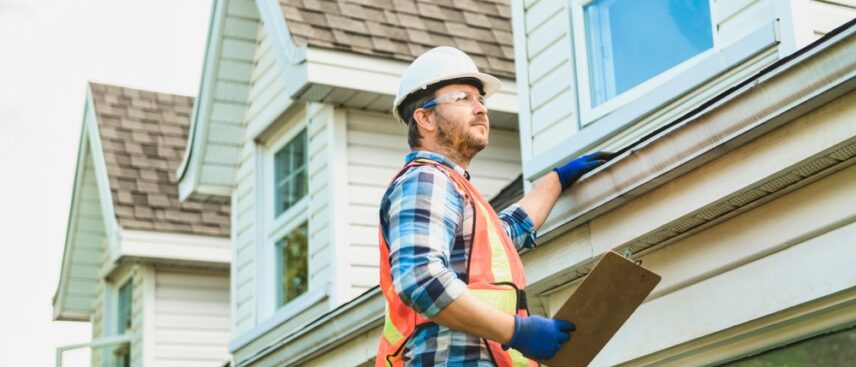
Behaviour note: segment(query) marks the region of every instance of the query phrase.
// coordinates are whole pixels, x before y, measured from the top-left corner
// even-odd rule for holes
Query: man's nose
[[[473,104],[473,112],[475,115],[486,114],[487,114],[488,110],[486,106],[486,104],[482,104],[482,103],[477,102]]]

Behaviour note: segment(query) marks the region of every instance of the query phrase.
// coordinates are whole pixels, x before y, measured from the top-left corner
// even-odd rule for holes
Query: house
[[[384,301],[376,286],[376,207],[383,185],[400,162],[404,133],[387,112],[398,78],[408,61],[430,46],[450,43],[473,55],[481,69],[505,78],[502,94],[488,101],[496,127],[490,149],[479,157],[520,166],[481,188],[490,196],[502,191],[501,203],[516,195],[513,186],[500,190],[520,173],[525,190],[551,168],[587,151],[602,149],[621,153],[612,162],[589,174],[563,196],[539,234],[539,247],[524,254],[530,309],[548,316],[563,303],[604,251],[615,250],[661,274],[664,280],[591,365],[649,366],[742,365],[778,358],[803,358],[829,365],[849,360],[856,334],[856,255],[851,238],[856,238],[856,185],[856,126],[853,122],[856,77],[856,8],[848,1],[653,1],[516,0],[509,2],[471,1],[256,1],[221,0],[216,2],[199,102],[195,106],[191,139],[179,173],[181,198],[212,200],[229,197],[233,206],[232,351],[234,366],[371,366],[382,329]],[[472,169],[476,178],[497,170],[479,170]],[[515,136],[507,144],[502,129]]]
[[[432,47],[451,44],[469,52],[481,69],[502,78],[504,86],[489,102],[493,126],[490,147],[470,165],[473,181],[487,197],[495,195],[521,174],[510,9],[504,2],[462,2],[457,9],[446,3],[395,1],[330,1],[216,0],[214,4],[200,92],[194,108],[189,143],[178,172],[180,198],[190,201],[229,201],[233,209],[231,283],[231,351],[235,366],[302,365],[317,357],[321,365],[369,361],[376,350],[377,328],[383,308],[378,297],[377,211],[383,191],[407,153],[406,130],[390,113],[400,75],[412,59]],[[372,346],[340,361],[320,354],[355,336]],[[371,314],[341,313],[368,305]]]
[[[228,361],[229,318],[230,206],[225,202],[179,202],[175,173],[187,141],[193,98],[108,85],[90,83],[88,87],[60,279],[53,301],[53,319],[67,321],[89,321],[92,326],[92,340],[84,344],[57,348],[57,366],[61,365],[62,352],[69,349],[92,348],[92,366],[221,366]]]

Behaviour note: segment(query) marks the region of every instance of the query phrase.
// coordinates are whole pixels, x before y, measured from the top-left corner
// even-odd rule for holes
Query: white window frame
[[[312,266],[310,260],[308,272],[309,283],[307,291],[284,305],[278,306],[280,287],[278,276],[277,242],[305,221],[309,234],[312,230],[312,224],[309,220],[311,187],[308,190],[307,194],[279,215],[275,215],[275,154],[305,129],[307,136],[306,148],[308,157],[307,166],[311,158],[310,145],[311,139],[306,108],[290,117],[276,121],[269,138],[257,144],[257,164],[256,187],[261,189],[262,193],[258,197],[261,202],[257,210],[261,210],[261,221],[262,225],[257,242],[259,249],[257,304],[258,319],[264,321],[246,337],[256,336],[310,308],[329,295],[329,288],[321,284],[315,284],[312,280]],[[234,342],[238,345],[244,340],[243,336]],[[312,253],[312,243],[308,240],[309,253]],[[307,170],[307,180],[311,173]]]
[[[711,32],[713,40],[712,47],[645,81],[611,98],[597,106],[592,107],[588,53],[584,7],[598,0],[570,0],[571,24],[573,39],[573,50],[577,76],[580,119],[580,125],[584,127],[621,107],[626,105],[684,73],[699,63],[717,53],[720,49],[721,40],[717,37],[715,6],[713,0],[708,0],[711,14]]]

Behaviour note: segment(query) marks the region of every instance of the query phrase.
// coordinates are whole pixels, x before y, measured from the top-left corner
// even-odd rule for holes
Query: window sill
[[[276,310],[269,318],[252,329],[238,336],[229,343],[229,352],[232,353],[248,344],[279,326],[299,314],[316,305],[328,297],[328,287],[309,291]]]
[[[697,86],[738,65],[753,56],[777,43],[776,26],[775,22],[771,22],[731,45],[709,55],[705,59],[640,97],[631,101],[598,119],[584,124],[584,128],[524,164],[523,173],[525,180],[532,181],[549,171],[557,164],[568,160],[583,153],[632,125],[659,107],[682,96]]]

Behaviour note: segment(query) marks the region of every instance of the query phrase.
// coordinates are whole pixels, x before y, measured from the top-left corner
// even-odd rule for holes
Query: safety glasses
[[[471,106],[476,102],[482,105],[485,105],[485,97],[479,94],[474,94],[464,91],[455,91],[439,96],[424,103],[420,108],[428,108],[444,103],[449,103],[460,106]]]

